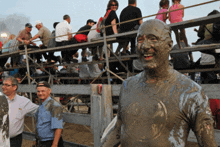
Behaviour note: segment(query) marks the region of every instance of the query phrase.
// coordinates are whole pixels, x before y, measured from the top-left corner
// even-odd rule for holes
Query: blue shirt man
[[[39,82],[37,86],[37,94],[39,98],[40,100],[41,98],[42,103],[39,107],[39,108],[35,115],[36,121],[36,126],[37,134],[40,139],[40,146],[49,147],[63,147],[63,141],[61,137],[62,130],[63,128],[62,109],[61,105],[53,99],[50,96],[51,91],[50,86],[47,82],[43,81],[41,82]]]

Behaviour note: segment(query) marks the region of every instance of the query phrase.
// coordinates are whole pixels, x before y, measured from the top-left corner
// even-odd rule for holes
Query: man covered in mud
[[[35,115],[36,121],[36,128],[37,134],[39,141],[39,146],[42,147],[63,147],[63,141],[61,135],[63,127],[62,110],[62,108],[60,104],[50,97],[51,90],[50,86],[47,82],[43,81],[42,81],[37,84],[37,95],[41,101],[42,103],[39,107],[39,108]]]
[[[214,136],[213,122],[207,96],[204,95],[203,91],[199,85],[170,67],[168,59],[170,50],[172,49],[172,43],[170,29],[166,24],[159,20],[158,19],[145,21],[139,28],[137,36],[137,53],[144,69],[144,71],[139,74],[124,81],[121,88],[120,93],[119,107],[117,115],[105,131],[101,140],[103,147],[112,147],[120,143],[122,147],[185,147],[190,128],[193,130],[198,140],[199,145],[202,146],[216,147]]]
[[[9,113],[8,103],[6,98],[0,91],[0,146],[3,147],[10,147],[10,143],[9,130],[9,116],[8,111]]]

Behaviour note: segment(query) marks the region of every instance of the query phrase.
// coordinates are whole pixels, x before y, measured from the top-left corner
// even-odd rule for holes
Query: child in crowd
[[[160,11],[159,9],[158,13],[159,15],[156,16],[156,19],[158,19],[164,22],[165,24],[166,22],[166,21],[168,17],[167,18],[167,13],[161,14],[159,14],[160,13],[166,12],[168,10],[169,6],[169,0],[161,0],[159,4],[160,7]]]
[[[175,11],[169,13],[169,19],[170,23],[175,23],[183,21],[183,19],[182,19],[184,16],[184,9],[182,9],[180,8],[184,8],[185,7],[181,4],[180,3],[181,0],[172,0],[173,4],[170,8],[169,11],[176,10],[176,9],[181,9],[181,10]],[[176,36],[176,40],[179,47],[181,49],[180,41],[178,33],[178,29],[174,30],[174,32]],[[182,34],[184,38],[184,42],[186,46],[188,46],[188,42],[185,34],[185,30],[184,29],[180,29],[180,31]]]

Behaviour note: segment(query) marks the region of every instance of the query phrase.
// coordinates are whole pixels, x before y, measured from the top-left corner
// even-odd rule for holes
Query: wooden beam
[[[54,94],[70,94],[74,95],[79,94],[84,95],[88,95],[92,94],[90,85],[83,85],[77,84],[75,85],[52,85],[51,87],[53,95]],[[220,84],[203,84],[201,85],[208,97],[214,99],[220,99],[220,93],[219,88],[220,90]],[[36,93],[36,86],[34,85],[20,84],[18,87],[18,92],[27,92]],[[119,96],[120,90],[121,85],[119,84],[112,85],[111,93],[112,91],[112,96]],[[0,92],[2,92],[2,88],[0,88]],[[2,86],[1,84],[0,86]]]

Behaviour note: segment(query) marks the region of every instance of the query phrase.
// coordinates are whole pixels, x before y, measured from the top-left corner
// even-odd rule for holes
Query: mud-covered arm
[[[194,104],[192,102],[192,109],[191,107],[192,117],[191,119],[192,123],[192,129],[194,132],[197,138],[199,146],[210,147],[217,147],[215,140],[214,134],[213,121],[210,106],[209,108],[209,104],[208,97],[203,94],[203,91],[202,94],[197,94]]]
[[[101,139],[101,146],[104,147],[111,147],[115,146],[115,145],[120,143],[120,139],[121,125],[121,121],[118,116],[118,114],[111,122],[105,130]]]

